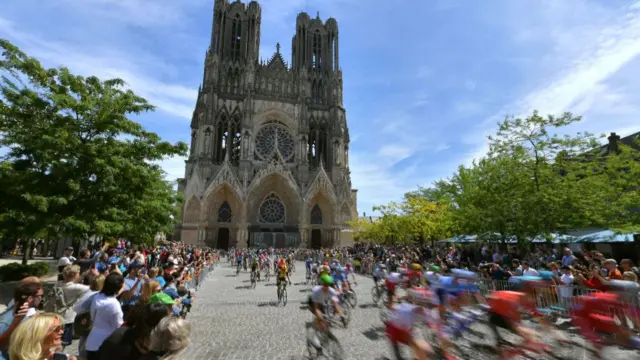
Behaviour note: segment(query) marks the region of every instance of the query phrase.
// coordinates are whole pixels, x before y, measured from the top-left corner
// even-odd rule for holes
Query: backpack
[[[85,337],[88,336],[92,328],[92,321],[91,314],[92,304],[94,299],[97,293],[86,300],[90,302],[89,308],[87,311],[77,314],[74,320],[73,327],[74,334],[81,337]]]

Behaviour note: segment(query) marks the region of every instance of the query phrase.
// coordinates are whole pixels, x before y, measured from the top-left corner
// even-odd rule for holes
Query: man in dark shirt
[[[80,251],[79,258],[74,263],[75,265],[79,265],[80,267],[80,274],[84,273],[90,269],[95,263],[95,259],[90,257],[90,251],[87,249],[83,249]]]

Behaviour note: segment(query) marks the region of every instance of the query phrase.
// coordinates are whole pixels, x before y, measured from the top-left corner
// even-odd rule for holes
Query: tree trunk
[[[26,265],[28,264],[29,254],[31,251],[32,245],[32,241],[31,239],[27,239],[25,244],[23,247],[22,265]]]
[[[44,257],[48,257],[48,254],[51,242],[51,238],[52,237],[48,236],[47,237],[44,241],[42,255]]]

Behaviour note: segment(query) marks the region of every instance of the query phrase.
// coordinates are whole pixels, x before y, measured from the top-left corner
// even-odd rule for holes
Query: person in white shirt
[[[86,348],[88,360],[95,360],[99,359],[99,355],[98,351],[103,342],[114,331],[122,325],[123,321],[123,314],[120,303],[116,298],[124,289],[124,278],[121,274],[113,272],[109,274],[105,279],[103,287],[100,293],[95,296],[90,307],[92,323],[92,327],[87,339],[85,347]]]
[[[565,306],[569,304],[571,299],[573,295],[573,291],[574,277],[569,266],[562,266],[561,268],[562,274],[560,278],[559,294],[561,303]]]
[[[74,250],[73,247],[69,247],[65,249],[63,254],[58,261],[58,269],[60,273],[63,271],[65,266],[73,264],[76,260],[76,258],[72,256]]]
[[[62,273],[63,282],[57,286],[56,296],[60,296],[59,300],[63,307],[57,311],[64,318],[64,331],[62,339],[62,343],[63,349],[67,346],[71,345],[73,337],[73,325],[76,314],[74,307],[78,300],[82,298],[89,290],[89,286],[77,283],[80,278],[80,267],[77,265],[67,265]]]
[[[539,276],[539,272],[536,270],[530,267],[528,262],[526,261],[525,260],[522,264],[522,275],[525,276]]]

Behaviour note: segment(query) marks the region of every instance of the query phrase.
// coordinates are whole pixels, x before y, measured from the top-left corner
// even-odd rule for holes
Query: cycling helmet
[[[431,271],[436,272],[438,272],[442,269],[438,266],[434,266],[436,265],[430,267]]]
[[[342,273],[346,270],[341,266],[337,266],[336,268],[337,272]]]
[[[384,264],[380,264],[379,267],[381,269],[386,269],[386,265]]]
[[[323,275],[320,277],[320,281],[323,286],[328,286],[333,285],[334,281],[332,277],[328,275]]]
[[[417,263],[413,263],[411,266],[412,270],[417,271],[421,271],[422,269],[422,265],[421,265]]]
[[[351,268],[351,264],[346,264],[346,268],[349,269]]]

